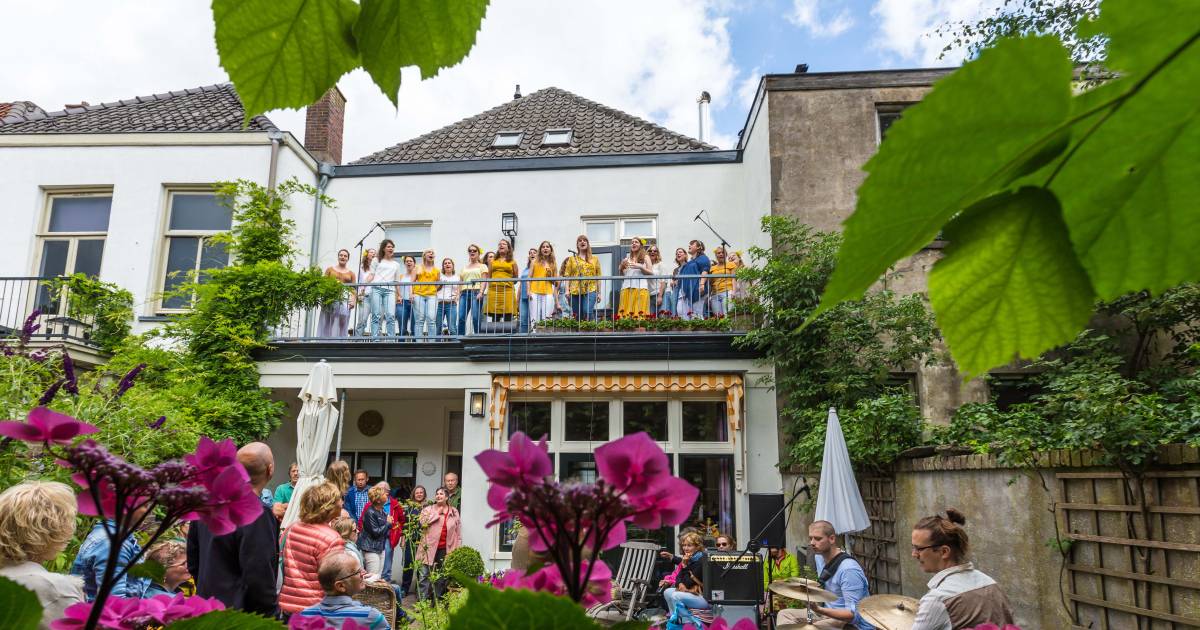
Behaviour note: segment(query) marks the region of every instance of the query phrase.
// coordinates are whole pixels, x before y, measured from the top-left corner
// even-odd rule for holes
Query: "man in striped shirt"
[[[328,554],[321,562],[318,571],[318,579],[325,592],[325,596],[322,602],[296,613],[303,617],[319,617],[334,628],[342,628],[346,620],[352,620],[359,626],[372,630],[391,630],[385,617],[378,609],[364,605],[354,600],[353,596],[365,589],[364,572],[358,558],[344,551]]]

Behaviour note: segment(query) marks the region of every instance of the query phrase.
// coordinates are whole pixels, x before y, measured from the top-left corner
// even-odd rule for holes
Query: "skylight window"
[[[542,141],[542,146],[565,146],[570,144],[572,137],[572,129],[554,129],[552,130],[547,130],[544,135]]]
[[[491,146],[494,148],[509,148],[519,146],[524,132],[516,131],[501,131],[497,133]]]

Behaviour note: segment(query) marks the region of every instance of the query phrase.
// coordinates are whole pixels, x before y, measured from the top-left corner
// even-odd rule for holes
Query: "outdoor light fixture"
[[[513,212],[504,212],[501,217],[501,232],[507,237],[515,241],[515,237],[517,234],[517,215]]]
[[[481,419],[484,415],[486,395],[484,392],[472,392],[470,395],[470,415]]]

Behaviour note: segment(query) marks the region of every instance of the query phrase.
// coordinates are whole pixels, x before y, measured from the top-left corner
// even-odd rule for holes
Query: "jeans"
[[[677,316],[684,320],[697,319],[704,319],[704,307],[705,301],[703,297],[695,301],[689,300],[686,295],[681,294],[677,299],[677,305],[676,312]]]
[[[354,335],[362,338],[365,334],[370,321],[370,299],[367,293],[362,293],[358,298],[356,308],[351,311],[352,318],[354,321]]]
[[[676,315],[676,297],[674,291],[668,288],[663,295],[662,304],[657,307],[660,311],[666,311],[668,317]]]
[[[667,589],[663,592],[663,596],[666,601],[668,610],[673,612],[678,604],[682,604],[685,608],[700,609],[705,609],[710,607],[709,603],[700,595],[678,590],[673,587]]]
[[[420,601],[428,601],[434,598],[440,599],[446,590],[447,579],[443,577],[431,582],[431,573],[435,571],[441,571],[446,553],[446,548],[440,548],[436,551],[433,565],[422,564],[419,569],[418,580],[418,596]]]
[[[404,544],[404,566],[401,579],[402,590],[406,593],[413,593],[417,590],[414,584],[414,574],[415,568],[414,564],[416,556],[416,546],[406,541]]]
[[[711,294],[708,299],[709,313],[713,316],[718,317],[722,317],[726,315],[728,302],[730,294],[726,292]]]
[[[387,335],[394,335],[396,326],[396,315],[398,309],[394,311],[392,305],[395,301],[395,292],[393,287],[373,287],[370,296],[370,305],[371,315],[370,320],[371,336],[380,337],[381,320],[386,321]]]
[[[594,310],[596,302],[596,291],[569,296],[570,307],[576,319],[589,321],[594,319]]]
[[[395,303],[395,314],[396,318],[399,322],[399,334],[402,336],[412,336],[413,304],[411,300],[402,300]]]
[[[475,289],[465,289],[461,291],[458,310],[458,324],[457,326],[458,334],[466,335],[470,332],[478,333],[480,328],[482,301],[479,290]],[[469,314],[472,326],[469,332],[467,324]]]
[[[435,336],[440,335],[444,323],[448,336],[459,336],[458,323],[459,319],[457,311],[457,303],[453,301],[438,301],[433,327]]]
[[[519,333],[528,333],[530,329],[530,302],[528,296],[522,296],[519,300]]]
[[[436,312],[437,304],[437,300],[436,296],[430,296],[414,295],[413,301],[415,316],[415,322],[414,335],[421,339],[427,339],[431,336],[436,334],[434,319]]]
[[[392,571],[394,550],[389,540],[385,541],[385,547],[383,561],[383,566],[381,576],[385,581],[390,581]]]

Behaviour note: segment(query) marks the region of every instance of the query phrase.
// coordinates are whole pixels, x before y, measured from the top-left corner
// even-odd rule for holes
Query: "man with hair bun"
[[[987,623],[996,624],[1002,627],[1013,622],[1013,615],[1008,600],[994,579],[975,569],[972,563],[966,560],[969,549],[969,540],[964,528],[966,517],[955,508],[947,508],[945,513],[926,517],[917,522],[911,533],[912,556],[926,573],[935,573],[927,585],[930,590],[921,600],[912,630],[954,630],[973,627]]]
[[[824,605],[813,602],[809,606],[815,615],[812,627],[824,629],[841,629],[874,630],[873,626],[860,616],[858,609],[859,602],[869,595],[869,586],[865,573],[860,564],[837,544],[837,532],[829,521],[818,520],[809,525],[809,544],[815,555],[814,560],[821,588],[830,591],[839,599]],[[778,624],[808,624],[808,609],[783,609],[777,616]]]

